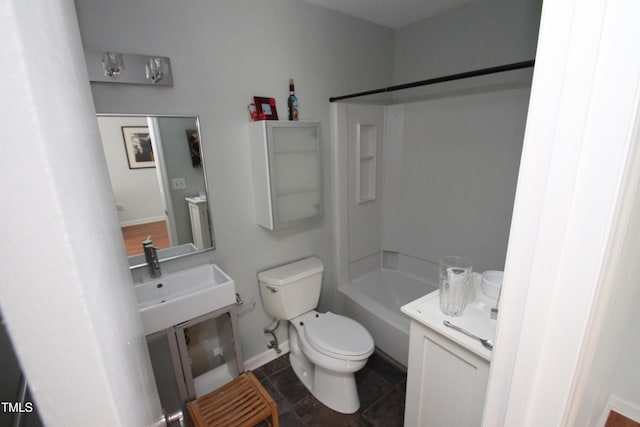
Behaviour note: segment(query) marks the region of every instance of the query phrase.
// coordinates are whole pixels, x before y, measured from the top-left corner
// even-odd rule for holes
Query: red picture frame
[[[276,102],[274,98],[264,97],[254,97],[254,101],[256,108],[258,116],[258,120],[278,120],[278,116],[276,106]]]

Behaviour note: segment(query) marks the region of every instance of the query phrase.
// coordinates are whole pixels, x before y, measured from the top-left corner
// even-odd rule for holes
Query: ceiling
[[[429,17],[457,7],[472,0],[303,0],[309,3],[337,11],[352,16],[376,23],[393,29],[397,29],[414,23]]]

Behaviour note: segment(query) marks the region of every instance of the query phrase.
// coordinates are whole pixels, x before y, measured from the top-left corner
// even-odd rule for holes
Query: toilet
[[[276,319],[289,321],[289,358],[294,371],[306,388],[321,402],[335,411],[347,414],[356,412],[360,405],[354,374],[363,367],[374,350],[374,342],[369,332],[359,323],[349,318],[329,312],[321,313],[315,311],[319,300],[323,270],[323,263],[316,257],[311,257],[258,273],[258,278],[263,304],[267,313]]]

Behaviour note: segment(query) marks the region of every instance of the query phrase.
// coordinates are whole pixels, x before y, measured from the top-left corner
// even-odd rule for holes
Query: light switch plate
[[[181,190],[186,189],[186,182],[184,178],[173,178],[172,181],[172,185],[174,190]]]

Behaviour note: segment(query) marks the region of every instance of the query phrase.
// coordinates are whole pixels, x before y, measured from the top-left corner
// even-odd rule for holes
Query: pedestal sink
[[[142,318],[145,335],[149,335],[189,320],[235,303],[235,282],[215,264],[205,264],[173,273],[165,274],[158,278],[151,278],[134,287],[139,308]]]

